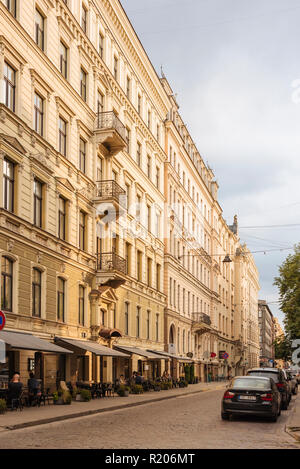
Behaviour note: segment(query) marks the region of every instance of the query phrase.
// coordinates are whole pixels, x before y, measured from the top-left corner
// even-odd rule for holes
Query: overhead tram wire
[[[291,224],[273,225],[266,225],[248,226],[244,226],[240,227],[239,225],[239,229],[252,229],[269,228],[276,228],[287,227],[291,227],[300,226],[300,223],[296,224]]]

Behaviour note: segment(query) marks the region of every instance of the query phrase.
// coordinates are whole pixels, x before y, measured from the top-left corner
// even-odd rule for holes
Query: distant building
[[[275,317],[273,317],[274,325],[275,338],[280,338],[278,337],[284,336],[284,332],[280,324],[278,319]]]
[[[260,364],[268,366],[272,365],[275,358],[275,352],[273,343],[275,339],[275,327],[273,315],[266,301],[264,300],[258,300],[258,318],[259,330],[260,352]]]

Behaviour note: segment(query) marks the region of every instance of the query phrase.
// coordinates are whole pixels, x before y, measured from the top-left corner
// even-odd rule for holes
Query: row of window
[[[169,298],[170,306],[177,308],[181,313],[181,308],[184,315],[186,313],[190,316],[195,313],[202,313],[209,314],[209,304],[201,300],[189,291],[188,291],[186,296],[186,289],[181,287],[179,283],[171,277],[169,279]],[[186,302],[187,304],[187,311],[186,308]]]
[[[5,62],[4,65],[4,104],[15,113],[16,101],[16,71],[9,63]],[[34,94],[34,130],[43,137],[45,132],[45,98],[35,91]],[[58,123],[58,150],[62,155],[67,156],[68,150],[67,141],[68,143],[68,122],[61,116],[59,116]],[[87,142],[80,136],[79,147],[79,155],[78,166],[81,171],[86,173],[87,169]],[[142,167],[142,147],[139,141],[137,142],[136,149],[136,161],[139,167]],[[84,98],[86,97],[86,74],[82,70],[81,77],[81,91]],[[155,178],[154,182],[157,188],[160,190],[161,181],[160,178],[160,168],[156,165],[155,172]],[[98,112],[103,112],[104,106],[104,97],[99,91],[97,103]],[[152,179],[151,168],[152,164],[151,157],[147,154],[147,175],[150,180]],[[127,148],[129,154],[130,151],[130,130],[126,127]],[[65,63],[62,56],[61,63]]]
[[[142,318],[141,307],[137,305],[136,309],[135,326],[136,324],[135,332],[137,338],[141,338],[141,332]],[[125,335],[130,335],[130,304],[127,302],[125,302],[125,318],[124,331]],[[146,318],[146,334],[144,338],[148,340],[152,340],[151,333],[151,311],[147,309]],[[158,312],[155,316],[155,341],[159,342],[159,326],[160,316]]]
[[[7,257],[3,256],[1,262],[1,309],[5,311],[13,311],[13,293],[14,285],[14,261]],[[32,316],[41,317],[42,313],[42,301],[45,290],[42,284],[42,278],[43,272],[37,268],[33,268],[32,271],[31,290],[32,310],[31,309]],[[57,320],[65,322],[66,298],[66,280],[59,277],[57,281]],[[85,287],[79,284],[78,297],[78,322],[81,326],[85,324],[85,319],[84,315],[85,311]]]
[[[161,290],[161,265],[156,262],[155,275],[155,284],[153,284],[153,259],[146,257],[146,279],[147,285],[159,291]],[[138,281],[143,282],[143,274],[144,270],[143,265],[143,259],[144,255],[141,251],[137,250],[136,253],[136,277]],[[126,242],[125,245],[125,255],[126,263],[127,275],[133,276],[132,267],[132,259],[131,261],[133,247],[130,243]]]
[[[15,170],[16,164],[6,157],[5,156],[3,166],[3,207],[7,210],[13,213],[15,210]],[[35,176],[33,183],[33,224],[40,228],[44,228],[45,220],[44,220],[46,212],[44,204],[45,204],[45,183],[37,178]],[[67,241],[67,237],[68,205],[68,200],[61,196],[59,196],[58,205],[58,237],[63,240]],[[81,210],[79,212],[79,248],[82,250],[86,250],[86,240],[87,218],[87,214]]]
[[[3,256],[1,264],[1,310],[9,312],[13,311],[14,261],[7,257]],[[42,313],[42,296],[45,290],[42,287],[42,278],[43,272],[37,268],[33,268],[32,271],[31,291],[32,305],[32,316],[37,317],[41,317]],[[57,282],[57,320],[63,322],[66,320],[66,305],[67,283],[65,279],[58,277]],[[84,326],[86,320],[85,315],[86,307],[85,302],[86,300],[85,287],[79,284],[78,291],[78,324]],[[136,336],[138,339],[141,335],[141,307],[138,306],[136,313]],[[129,324],[130,320],[129,303],[125,302],[125,334],[129,336]],[[148,309],[146,321],[146,339],[151,339],[150,320],[151,322],[151,311]],[[155,326],[155,340],[159,341],[159,315],[157,312]],[[105,325],[105,314],[103,311],[101,320],[103,325]],[[114,327],[116,327],[116,319],[114,316]]]
[[[46,18],[37,7],[35,11],[34,40],[42,51],[45,51]],[[67,79],[69,78],[69,69],[70,65],[69,48],[61,39],[60,44],[60,48],[59,69],[63,76]],[[80,94],[84,101],[87,101],[88,83],[88,75],[86,70],[81,66],[80,73]],[[88,33],[87,29],[88,21],[88,10],[82,2],[81,9],[81,27],[86,34]],[[118,57],[114,54],[113,63],[113,74],[115,79],[119,82],[119,69],[120,67]],[[99,31],[98,48],[98,52],[101,58],[104,59],[104,35]],[[16,17],[16,0],[2,0],[10,12]],[[131,99],[131,79],[127,74],[125,84],[125,92],[128,98]],[[142,118],[143,117],[142,102],[142,97],[140,93],[137,94],[137,109]],[[152,113],[148,108],[147,115],[147,126],[152,132]],[[159,144],[160,142],[160,133],[161,131],[159,123],[156,127],[156,137]],[[67,5],[67,0],[65,2]]]

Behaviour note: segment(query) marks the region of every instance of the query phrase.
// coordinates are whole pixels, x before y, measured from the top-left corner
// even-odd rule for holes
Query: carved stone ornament
[[[53,172],[53,167],[49,160],[44,154],[40,153],[35,153],[37,154],[30,153],[30,158],[33,159],[34,159],[42,165],[47,169],[52,172]]]
[[[10,239],[7,241],[7,251],[10,252],[13,250],[14,244],[14,240]]]
[[[6,113],[2,108],[0,111],[0,121],[3,123],[5,123],[6,117]]]
[[[40,252],[37,253],[36,261],[39,265],[40,264],[42,260],[42,253]]]

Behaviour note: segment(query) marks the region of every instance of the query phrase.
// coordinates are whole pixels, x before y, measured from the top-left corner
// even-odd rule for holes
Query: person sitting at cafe
[[[30,405],[34,404],[39,403],[39,399],[41,396],[40,384],[39,382],[34,376],[33,372],[30,372],[30,378],[29,378],[27,383],[28,387],[29,403]]]
[[[9,404],[12,405],[14,400],[16,400],[20,398],[23,388],[23,384],[20,380],[20,375],[19,373],[15,373],[12,378],[10,382],[8,384],[8,388],[7,399]]]
[[[126,381],[123,374],[121,376],[120,374],[119,383],[121,385],[125,385],[126,383]]]
[[[139,372],[137,372],[135,380],[135,384],[142,384],[143,382],[143,378]]]

